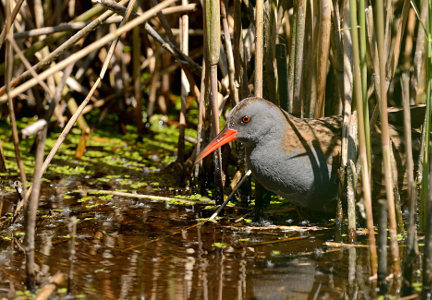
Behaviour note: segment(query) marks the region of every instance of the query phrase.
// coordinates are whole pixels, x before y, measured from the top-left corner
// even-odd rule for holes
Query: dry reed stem
[[[35,242],[36,220],[36,214],[39,203],[39,199],[41,184],[42,170],[43,156],[44,158],[45,141],[47,133],[47,127],[44,127],[38,134],[33,178],[31,196],[26,206],[25,221],[25,243],[26,265],[26,285],[29,290],[33,290],[35,287]],[[30,192],[29,188],[28,192]]]
[[[43,80],[40,79],[39,75],[38,75],[33,67],[23,54],[21,50],[14,40],[14,39],[10,38],[13,36],[8,36],[8,40],[11,44],[15,51],[26,68],[30,73],[37,81],[38,83],[51,98],[53,97],[54,93]]]
[[[399,57],[402,46],[401,46],[403,34],[407,23],[410,9],[410,5],[409,1],[405,1],[402,10],[402,15],[398,22],[397,30],[396,35],[394,38],[394,43],[393,47],[394,51],[390,51],[391,58],[387,73],[387,78],[391,79],[394,75],[398,66]]]
[[[137,27],[133,29],[133,35],[132,39],[133,39],[132,51],[133,71],[133,75],[132,77],[134,93],[133,94],[136,102],[136,106],[134,109],[137,130],[138,136],[142,136],[144,126],[143,123],[143,115],[142,117],[143,107],[141,89],[141,82],[140,78],[141,72],[140,66],[141,50],[141,40],[139,28]]]
[[[264,6],[263,8],[264,0],[257,0],[256,5],[256,26],[255,24],[256,30],[255,53],[255,77],[254,92],[254,96],[262,98],[263,96],[263,59],[264,51],[263,47],[264,43],[263,30],[263,26],[264,26],[263,22]]]
[[[185,177],[184,167],[185,153],[185,139],[186,117],[186,107],[187,97],[190,91],[190,87],[187,76],[183,70],[181,72],[181,106],[179,118],[179,132],[177,154],[177,162],[179,169],[177,178],[177,182],[182,186],[184,185]],[[189,25],[189,17],[186,13],[180,17],[179,23],[180,21],[180,49],[185,55],[189,55],[189,37],[188,33]],[[182,5],[188,5],[188,0],[182,0]],[[174,38],[171,33],[172,38]]]
[[[22,185],[25,193],[26,187],[26,176],[23,162],[21,156],[19,148],[19,140],[15,114],[13,102],[13,97],[10,91],[10,83],[12,76],[13,62],[13,58],[12,45],[7,41],[5,52],[6,71],[5,78],[5,86],[7,95],[6,95],[8,107],[12,130],[12,136],[14,147],[15,155],[20,175]],[[10,6],[10,1],[6,1],[6,27],[11,26]],[[11,36],[11,33],[7,34]]]
[[[9,23],[7,23],[5,27],[4,26],[0,34],[0,50],[2,46],[4,41],[9,32],[9,31],[12,27],[14,21],[20,9],[22,4],[23,4],[24,0],[19,0],[16,4],[10,16],[9,17]]]
[[[153,17],[155,12],[161,9],[161,7],[165,7],[177,1],[178,0],[166,0],[159,5],[147,11],[138,17],[132,20],[123,26],[117,29],[116,31],[109,33],[86,47],[71,55],[65,59],[61,61],[56,65],[46,70],[40,74],[40,79],[44,80],[51,75],[60,70],[61,70],[71,63],[83,58],[91,52],[96,50],[102,47],[107,43],[117,38],[121,35],[131,30],[135,27],[145,22],[150,18]],[[29,89],[37,84],[37,80],[31,79],[17,87],[11,91],[11,97],[14,97]],[[0,104],[7,98],[3,95],[0,99]]]
[[[412,285],[414,261],[416,256],[415,250],[416,236],[416,220],[415,220],[417,208],[416,207],[417,196],[416,185],[414,179],[414,164],[412,150],[411,122],[410,105],[409,78],[408,73],[402,73],[401,81],[404,119],[404,136],[407,164],[406,162],[406,167],[408,183],[408,204],[409,210],[406,247],[405,252],[405,259],[403,267],[403,292],[409,290],[409,294],[412,289]]]
[[[174,56],[176,60],[180,61],[184,67],[188,68],[193,73],[197,75],[201,75],[201,67],[190,58],[190,57],[183,54],[178,47],[169,40],[166,39],[157,32],[148,22],[144,23],[144,28],[150,36],[151,36],[166,50],[172,55]],[[125,8],[121,6],[114,2],[106,0],[102,0],[101,3],[105,5],[110,9],[111,9],[117,13],[123,15],[125,10]],[[134,18],[138,17],[137,13],[132,12],[131,17]]]
[[[305,28],[306,0],[297,0],[296,21],[295,29],[296,27],[295,56],[294,69],[293,92],[293,98],[292,111],[294,115],[299,116],[303,116],[303,111],[301,95],[301,88],[303,69],[303,58],[304,50]]]
[[[175,45],[178,45],[174,36],[167,20],[162,12],[158,12],[157,15],[162,24],[162,25],[165,30],[169,40]],[[158,4],[158,1],[156,0],[152,0],[153,7],[154,6]],[[182,0],[182,6],[186,5]],[[181,31],[181,27],[180,25],[180,29]],[[182,15],[181,19],[183,17]],[[182,49],[179,50],[182,51]],[[186,55],[188,54],[186,53],[185,53]]]
[[[359,151],[361,166],[363,196],[365,201],[366,215],[366,220],[368,232],[369,244],[370,265],[372,277],[377,271],[377,257],[375,237],[373,233],[374,229],[372,207],[371,191],[368,162],[367,155],[366,140],[365,124],[366,120],[364,119],[361,86],[361,79],[359,49],[359,41],[357,23],[357,5],[354,0],[349,1],[352,42],[354,77],[354,91],[356,106],[358,112],[359,146]]]
[[[400,268],[400,261],[397,237],[397,228],[395,212],[395,208],[393,188],[393,183],[390,154],[391,152],[388,122],[387,107],[387,96],[385,63],[384,42],[384,9],[382,1],[377,1],[376,6],[376,21],[377,43],[379,60],[380,82],[380,95],[381,95],[379,104],[381,125],[381,138],[383,158],[385,177],[385,184],[387,200],[388,218],[389,223],[390,243],[392,255],[393,271],[395,275],[399,275],[401,271]]]
[[[326,83],[328,64],[330,45],[331,16],[332,4],[330,0],[326,0],[324,1],[320,1],[320,18],[318,30],[319,31],[318,36],[318,50],[317,57],[318,61],[317,72],[317,96],[314,117],[324,117],[325,97]]]
[[[68,49],[74,45],[82,38],[89,34],[91,32],[98,26],[103,23],[103,21],[114,13],[110,11],[107,11],[93,21],[87,26],[83,29],[75,34],[64,43],[58,47],[49,55],[32,67],[37,71],[47,66],[61,55]],[[30,72],[27,70],[16,78],[11,81],[11,88],[23,82],[26,78],[30,76]],[[95,7],[78,17],[72,21],[79,20],[85,17],[89,12],[96,11],[100,9],[100,7]],[[5,87],[0,87],[0,96],[5,93]],[[55,39],[57,39],[64,35],[61,33],[56,35]],[[124,3],[128,0],[123,0],[118,3],[120,4]],[[0,105],[2,101],[0,98]],[[42,41],[38,43],[42,43]]]
[[[23,39],[31,37],[38,37],[42,35],[47,35],[59,32],[72,31],[76,31],[81,30],[90,24],[93,21],[83,21],[79,22],[74,22],[56,25],[56,26],[43,27],[41,28],[31,29],[27,31],[19,32],[14,33],[14,39]],[[120,16],[114,16],[104,21],[103,25],[104,24],[120,23],[123,18]]]
[[[233,104],[237,104],[240,100],[239,99],[239,85],[235,77],[235,64],[234,59],[233,48],[231,43],[231,39],[229,27],[227,19],[227,15],[224,1],[221,1],[221,7],[222,23],[224,35],[225,46],[225,50],[227,58],[228,66],[228,71],[230,90],[230,94]]]
[[[112,15],[114,13],[111,11],[107,11],[97,18],[84,28],[75,34],[71,37],[65,42],[58,47],[49,55],[35,65],[33,66],[34,70],[38,71],[51,63],[64,53],[71,47],[75,45],[78,41],[87,35],[91,32],[98,26],[103,23],[103,21]],[[11,88],[23,82],[26,78],[30,76],[31,74],[29,70],[27,70],[16,78],[11,81]],[[5,93],[5,88],[0,86],[0,96]],[[126,2],[129,0],[123,0],[118,3],[121,4]],[[0,104],[2,103],[2,99],[0,97]],[[80,16],[74,20],[82,18]],[[56,37],[62,36],[61,34]]]

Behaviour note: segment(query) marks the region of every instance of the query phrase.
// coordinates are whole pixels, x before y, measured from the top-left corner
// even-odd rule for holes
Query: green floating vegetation
[[[227,244],[222,242],[217,242],[213,243],[213,246],[217,247],[215,248],[219,248],[223,249],[227,248]]]
[[[89,196],[85,196],[87,197],[83,197],[78,200],[77,201],[77,202],[82,203],[86,202],[94,198],[95,197]]]
[[[214,205],[208,205],[204,207],[204,210],[216,210],[218,207]]]
[[[237,240],[240,242],[246,242],[250,240],[249,238],[242,238]]]
[[[173,205],[190,206],[194,205],[195,203],[190,202],[185,200],[177,199],[173,199],[171,200],[167,200],[168,204]]]
[[[85,208],[87,209],[91,209],[96,207],[100,205],[100,203],[96,203],[91,205],[86,205]]]
[[[113,199],[113,195],[112,194],[108,194],[103,196],[98,197],[99,200],[108,201]]]
[[[195,195],[191,195],[190,194],[189,199],[194,200],[196,200],[202,202],[213,202],[213,200],[206,196],[205,196],[198,194],[193,194]],[[182,197],[184,196],[180,196],[178,197]]]

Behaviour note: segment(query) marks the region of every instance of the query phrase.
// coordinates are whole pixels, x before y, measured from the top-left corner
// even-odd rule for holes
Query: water
[[[59,270],[67,275],[72,268],[71,298],[103,299],[342,299],[350,295],[357,299],[368,298],[374,295],[369,279],[367,248],[335,248],[326,246],[324,242],[333,240],[335,234],[334,229],[316,228],[312,225],[295,227],[273,227],[229,221],[190,226],[199,223],[197,219],[211,214],[201,205],[173,205],[166,202],[101,195],[88,195],[82,181],[60,180],[56,183],[44,184],[41,208],[38,219],[36,249],[36,258],[41,282]],[[7,296],[11,285],[18,291],[23,290],[25,281],[22,227],[19,223],[2,232],[13,239],[3,239],[0,245],[0,296]],[[69,257],[71,241],[67,225],[72,215],[78,218],[75,258],[71,261]],[[78,202],[86,197],[90,198],[84,202]],[[64,293],[55,297],[65,298]]]

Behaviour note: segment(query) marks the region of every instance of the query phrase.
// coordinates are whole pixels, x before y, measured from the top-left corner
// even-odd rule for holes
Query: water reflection
[[[272,299],[276,300],[293,299],[308,299],[309,296],[314,286],[316,267],[315,263],[309,259],[305,258],[299,260],[295,259],[279,266],[264,267],[259,269],[249,276],[251,277],[249,281],[252,285],[253,296],[257,299]],[[319,287],[316,292],[319,293]]]
[[[333,249],[323,246],[324,242],[332,238],[332,231],[297,233],[276,230],[241,230],[228,225],[208,223],[185,231],[186,226],[196,223],[195,218],[199,210],[155,202],[138,202],[114,197],[110,202],[100,205],[92,212],[84,211],[75,198],[63,203],[71,209],[70,214],[77,215],[76,258],[71,269],[67,229],[68,216],[59,214],[57,218],[40,222],[37,240],[38,255],[43,277],[58,271],[67,272],[72,269],[71,294],[89,299],[240,299],[351,299],[370,298],[373,294],[369,285],[367,265],[367,248]],[[23,253],[17,246],[16,242],[2,240],[0,248],[0,282],[14,282],[17,289],[23,288],[24,274],[22,267]],[[0,296],[8,296],[3,292],[10,287],[2,283],[0,287]]]

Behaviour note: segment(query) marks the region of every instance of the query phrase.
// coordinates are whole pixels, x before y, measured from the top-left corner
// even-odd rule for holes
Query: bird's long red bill
[[[230,129],[226,126],[197,156],[194,163],[197,163],[202,159],[211,153],[218,148],[229,142],[234,140],[238,137],[236,135],[238,130]]]

